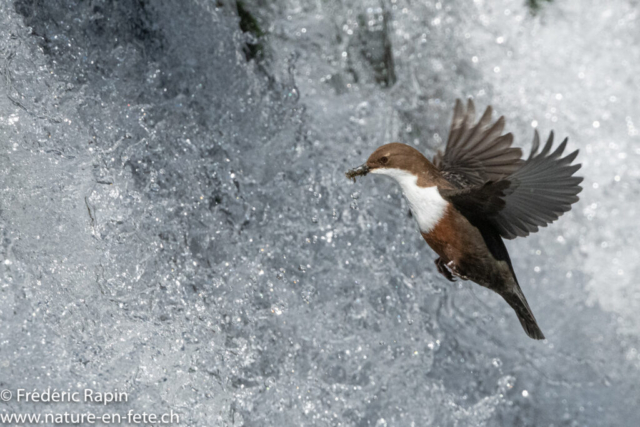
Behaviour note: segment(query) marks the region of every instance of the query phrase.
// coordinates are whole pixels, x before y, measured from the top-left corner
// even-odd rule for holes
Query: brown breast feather
[[[430,247],[446,262],[452,261],[460,266],[467,264],[480,257],[485,257],[490,254],[479,231],[473,226],[458,212],[449,204],[443,217],[430,232],[421,234]]]

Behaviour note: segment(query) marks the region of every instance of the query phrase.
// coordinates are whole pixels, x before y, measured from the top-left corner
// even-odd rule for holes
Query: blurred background
[[[126,391],[130,401],[107,407],[109,411],[178,412],[184,426],[632,426],[640,419],[640,314],[638,205],[640,170],[640,2],[636,0],[448,0],[184,0],[1,0],[0,5],[0,268],[0,388]],[[569,150],[579,148],[584,191],[572,211],[531,237],[507,242],[519,280],[547,339],[539,343],[526,337],[509,306],[493,293],[469,282],[449,283],[435,271],[433,254],[420,236],[399,189],[391,181],[369,176],[354,184],[343,177],[346,169],[361,164],[376,147],[393,140],[411,144],[431,157],[446,139],[455,99],[473,97],[479,111],[491,104],[527,153],[536,127],[544,137],[553,129],[559,139],[569,136]],[[0,403],[0,413],[87,409],[78,403],[42,405],[14,402]]]

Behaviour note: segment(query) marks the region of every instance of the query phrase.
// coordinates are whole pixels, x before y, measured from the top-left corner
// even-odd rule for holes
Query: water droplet
[[[388,425],[385,419],[383,418],[382,418],[377,421],[375,426],[378,427],[386,427]],[[384,385],[383,387],[383,391],[385,391],[384,389]]]
[[[498,384],[499,388],[503,391],[506,391],[513,388],[515,384],[516,378],[510,375],[508,375],[503,377],[498,380]]]

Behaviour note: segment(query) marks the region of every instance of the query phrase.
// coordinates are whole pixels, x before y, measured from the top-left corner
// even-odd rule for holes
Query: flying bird
[[[401,187],[423,238],[439,257],[435,261],[438,272],[452,282],[455,275],[463,280],[470,280],[499,294],[512,307],[527,335],[534,339],[545,339],[517,280],[511,261],[503,240],[526,236],[555,221],[577,201],[583,178],[574,176],[581,164],[572,165],[578,154],[577,150],[563,157],[568,138],[552,151],[554,136],[552,131],[540,152],[540,139],[536,129],[530,154],[523,160],[521,148],[512,147],[513,137],[512,133],[502,134],[505,123],[504,116],[492,123],[492,106],[487,107],[479,121],[475,124],[475,106],[470,98],[465,109],[460,99],[456,101],[450,131],[444,153],[439,151],[431,162],[415,148],[399,143],[386,144],[375,150],[364,164],[345,173],[351,179],[371,173],[392,177]]]

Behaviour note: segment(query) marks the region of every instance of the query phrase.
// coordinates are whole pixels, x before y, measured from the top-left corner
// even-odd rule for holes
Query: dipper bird
[[[502,134],[505,122],[503,117],[492,123],[492,109],[490,105],[475,125],[475,104],[469,99],[466,109],[457,99],[445,152],[437,152],[432,162],[415,149],[402,143],[390,143],[376,149],[364,165],[346,172],[348,178],[374,173],[391,177],[400,184],[425,242],[440,256],[434,261],[438,271],[450,281],[454,281],[453,275],[465,280],[470,280],[499,294],[514,310],[527,335],[534,339],[545,339],[517,280],[511,261],[503,240],[524,237],[553,222],[579,200],[581,177],[572,176],[582,165],[572,163],[578,155],[578,149],[562,158],[567,142],[566,138],[552,153],[553,131],[539,153],[540,139],[535,130],[531,152],[527,160],[521,159],[522,150],[511,146],[513,139],[512,133]]]

